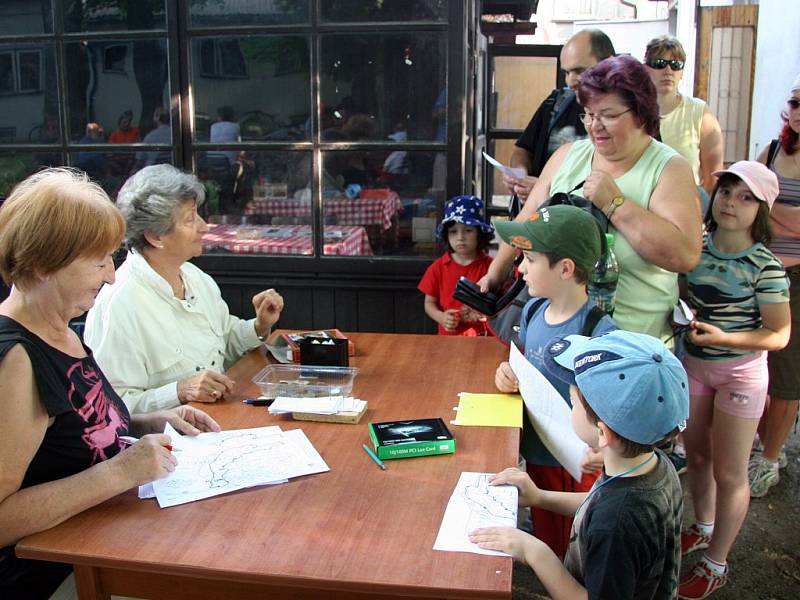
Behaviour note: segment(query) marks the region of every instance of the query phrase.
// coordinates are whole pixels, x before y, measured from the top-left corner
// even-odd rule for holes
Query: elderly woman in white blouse
[[[202,253],[201,238],[208,228],[196,210],[204,200],[204,189],[195,176],[184,173],[169,165],[162,164],[144,168],[132,176],[119,191],[117,205],[125,218],[127,229],[125,240],[130,253],[116,272],[116,283],[103,287],[87,317],[85,339],[101,368],[132,413],[145,413],[191,402],[215,402],[231,392],[233,383],[223,372],[249,349],[258,346],[277,321],[283,308],[283,298],[271,288],[254,296],[255,319],[243,320],[231,315],[214,280],[188,260]]]

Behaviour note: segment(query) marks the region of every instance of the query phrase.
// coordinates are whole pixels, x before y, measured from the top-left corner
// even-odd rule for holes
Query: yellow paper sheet
[[[455,419],[451,423],[456,425],[475,426],[493,426],[521,428],[523,423],[522,418],[523,401],[521,396],[517,394],[482,394],[461,392]]]

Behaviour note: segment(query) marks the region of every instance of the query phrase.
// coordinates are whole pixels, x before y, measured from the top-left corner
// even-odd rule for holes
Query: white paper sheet
[[[277,396],[268,409],[270,414],[282,414],[295,412],[299,412],[321,414],[334,414],[340,411],[340,407],[342,403],[342,396],[308,397],[293,397]]]
[[[524,357],[515,344],[511,344],[510,365],[519,382],[519,391],[523,398],[526,412],[537,434],[549,451],[570,474],[578,481],[581,477],[580,463],[589,447],[575,433],[571,423],[571,410],[560,394],[540,372]]]
[[[175,471],[165,478],[154,481],[152,485],[161,508],[169,507],[255,486],[284,483],[290,478],[329,470],[328,466],[301,430],[282,432],[278,426],[205,433],[193,437],[181,436],[168,423],[164,432],[171,436],[173,448],[179,448],[178,463]]]
[[[484,157],[491,165],[502,173],[517,179],[521,179],[527,176],[527,173],[523,167],[510,167],[503,164],[485,152],[482,153]]]
[[[476,529],[484,527],[517,527],[518,489],[511,485],[495,486],[488,485],[489,473],[462,472],[448,503],[433,549],[444,551],[468,552],[489,555],[507,556],[507,554],[499,551],[483,549],[469,541],[468,534]]]

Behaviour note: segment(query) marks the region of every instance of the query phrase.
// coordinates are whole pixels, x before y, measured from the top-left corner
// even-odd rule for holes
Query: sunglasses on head
[[[663,70],[668,66],[674,71],[678,71],[683,70],[686,61],[678,60],[670,60],[664,59],[658,58],[660,59],[652,59],[646,63],[651,68],[658,70]]]
[[[787,105],[790,109],[794,110],[797,110],[800,106],[800,99],[795,98],[791,98],[787,100]]]

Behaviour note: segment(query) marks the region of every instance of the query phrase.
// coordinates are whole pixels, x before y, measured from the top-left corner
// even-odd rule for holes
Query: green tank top
[[[621,329],[652,335],[665,341],[671,334],[668,317],[678,298],[677,275],[643,260],[615,228],[610,225],[609,232],[615,235],[614,251],[620,266],[620,275],[616,294],[614,318]],[[675,150],[653,139],[650,144],[637,162],[630,170],[615,181],[625,198],[647,209],[652,194],[668,161],[677,154]],[[588,139],[574,142],[572,146],[551,183],[550,193],[568,192],[590,175],[595,147]],[[573,193],[582,195],[582,187]]]

